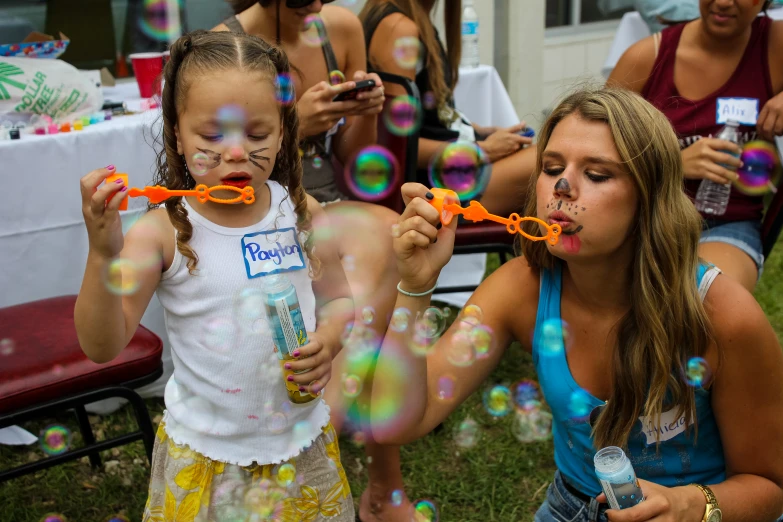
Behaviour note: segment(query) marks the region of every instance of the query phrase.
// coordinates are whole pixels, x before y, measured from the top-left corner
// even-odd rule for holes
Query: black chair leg
[[[128,398],[134,410],[137,423],[142,434],[142,438],[150,465],[152,465],[152,459],[155,436],[155,432],[150,418],[149,413],[143,400],[139,395],[134,392]]]
[[[84,405],[80,404],[74,407],[81,433],[86,447],[92,446],[96,441]],[[89,453],[89,459],[93,468],[100,468],[102,464],[101,463],[100,452],[97,451]]]

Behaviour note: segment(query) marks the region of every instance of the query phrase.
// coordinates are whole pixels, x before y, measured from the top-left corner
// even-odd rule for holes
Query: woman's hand
[[[357,94],[356,100],[362,102],[357,109],[349,112],[348,115],[355,116],[376,115],[382,112],[385,99],[385,89],[379,76],[375,73],[367,73],[363,71],[357,71],[354,75],[354,82],[357,83],[364,80],[371,80],[375,81],[375,87],[369,91]]]
[[[770,142],[774,142],[775,137],[783,135],[783,93],[780,93],[767,101],[760,113],[757,120],[757,130],[759,137]]]
[[[739,158],[725,152],[729,151],[738,155],[743,151],[738,145],[730,141],[713,138],[702,138],[682,151],[684,173],[685,179],[707,179],[722,184],[728,184],[737,179],[737,173],[731,170],[741,167],[742,163]],[[731,168],[725,168],[725,164]]]
[[[425,292],[434,286],[441,270],[452,256],[457,222],[456,215],[448,226],[442,226],[439,213],[430,202],[434,196],[425,186],[417,183],[407,183],[402,186],[402,194],[406,207],[401,216],[398,224],[393,229],[393,246],[397,259],[397,264],[401,279],[401,289],[414,293]]]
[[[669,488],[650,482],[639,479],[639,483],[645,498],[645,500],[635,506],[621,510],[609,510],[605,513],[611,522],[639,522],[646,521],[667,522],[701,522],[706,508],[706,499],[699,489],[694,486],[686,486]],[[602,493],[595,499],[600,503],[607,503],[606,495]]]
[[[308,332],[308,343],[292,353],[297,360],[284,362],[285,369],[295,371],[309,370],[303,373],[289,375],[289,380],[298,384],[300,392],[306,392],[316,395],[322,390],[330,380],[333,356],[332,351],[320,337],[318,332]]]
[[[90,250],[106,259],[111,259],[117,256],[122,251],[124,240],[119,210],[120,204],[127,196],[127,188],[121,180],[98,187],[109,176],[115,173],[115,167],[111,165],[107,167],[93,171],[80,179],[80,185],[82,200],[82,210],[88,234]],[[111,201],[106,203],[110,197]]]
[[[297,111],[300,123],[299,134],[301,138],[317,135],[327,131],[337,124],[341,118],[357,110],[363,106],[363,101],[348,100],[336,102],[332,99],[341,93],[355,88],[356,84],[352,81],[333,86],[323,80],[305,92],[297,103]]]
[[[520,123],[521,127],[515,132],[510,132],[514,129],[517,129],[517,126],[506,129],[497,130],[484,140],[477,143],[486,154],[491,162],[495,162],[520,150],[525,145],[529,145],[533,142],[531,138],[521,136],[516,133],[524,127],[524,123]]]

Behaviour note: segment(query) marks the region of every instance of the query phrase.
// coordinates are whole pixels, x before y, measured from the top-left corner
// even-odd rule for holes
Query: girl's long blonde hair
[[[447,0],[444,6],[444,24],[446,31],[446,41],[447,59],[451,72],[451,76],[446,78],[443,71],[443,63],[435,29],[429,19],[429,15],[421,5],[421,0],[368,0],[358,16],[364,22],[373,9],[379,8],[385,3],[393,5],[416,24],[421,42],[426,50],[426,62],[424,66],[429,74],[429,80],[436,103],[439,115],[444,124],[448,125],[453,117],[453,111],[448,108],[448,103],[451,98],[459,76],[459,66],[461,55],[461,20],[462,4],[461,0]]]
[[[163,72],[165,84],[162,94],[162,147],[157,156],[157,170],[153,184],[161,185],[173,190],[192,189],[196,186],[196,180],[189,174],[184,157],[178,154],[175,129],[180,111],[185,110],[184,101],[191,82],[198,81],[198,72],[237,69],[249,72],[262,72],[266,77],[266,81],[274,83],[278,74],[288,74],[290,70],[288,59],[281,50],[256,37],[240,33],[196,31],[178,38],[170,48],[171,56]],[[308,232],[312,229],[311,216],[307,208],[306,194],[302,182],[303,173],[298,148],[298,119],[295,104],[279,105],[283,134],[282,144],[269,179],[276,181],[286,188],[295,208],[298,230]],[[177,250],[188,259],[188,269],[193,273],[198,261],[197,255],[188,243],[192,236],[193,228],[187,217],[187,211],[180,197],[173,197],[165,201],[164,205],[171,221],[177,232]],[[309,234],[304,249],[311,263],[312,274],[317,277],[320,272],[320,261],[313,255],[313,234]]]
[[[596,447],[625,446],[632,428],[642,414],[651,417],[658,427],[663,408],[677,408],[678,416],[685,414],[687,429],[696,418],[694,390],[685,380],[687,361],[694,356],[703,357],[712,338],[711,328],[696,285],[701,217],[683,191],[683,168],[678,140],[666,117],[640,96],[627,90],[603,88],[576,92],[561,102],[548,118],[539,134],[535,176],[530,182],[534,186],[542,168],[542,155],[554,129],[565,117],[574,114],[585,120],[605,123],[609,127],[617,150],[638,191],[639,203],[636,213],[636,227],[629,240],[635,242],[630,293],[631,308],[618,324],[617,340],[609,373],[612,380],[611,397],[592,428]],[[552,268],[556,260],[543,242],[524,241],[521,248],[531,267]],[[527,201],[526,215],[536,215],[536,199],[532,197]],[[525,222],[527,233],[539,234],[536,224]]]

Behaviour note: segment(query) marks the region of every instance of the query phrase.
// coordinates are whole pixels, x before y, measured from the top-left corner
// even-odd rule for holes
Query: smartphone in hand
[[[356,83],[356,87],[348,91],[343,92],[339,94],[332,100],[336,102],[339,101],[355,100],[357,95],[362,92],[366,92],[372,90],[375,86],[375,80],[365,80]]]

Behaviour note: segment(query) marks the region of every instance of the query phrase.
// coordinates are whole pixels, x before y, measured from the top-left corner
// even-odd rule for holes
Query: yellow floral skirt
[[[212,460],[185,446],[174,443],[166,433],[164,423],[160,423],[155,442],[148,498],[142,522],[258,522],[262,521],[295,522],[326,521],[335,522],[355,522],[353,502],[345,472],[341,464],[337,438],[331,423],[324,427],[321,435],[303,452],[289,461],[274,465],[262,465],[240,466]]]

